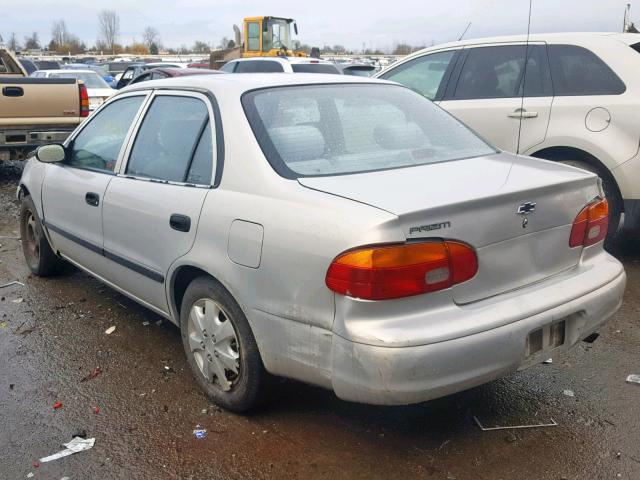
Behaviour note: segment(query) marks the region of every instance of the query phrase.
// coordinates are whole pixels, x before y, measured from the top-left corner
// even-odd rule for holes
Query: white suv
[[[471,40],[439,45],[416,52],[381,72],[377,77],[402,83],[424,95],[466,123],[493,144],[506,151],[567,163],[595,172],[601,177],[611,210],[609,232],[614,235],[624,212],[624,230],[640,230],[640,123],[638,115],[640,103],[640,36],[632,34],[588,33],[530,35],[525,65],[526,36],[516,36]]]
[[[220,70],[230,73],[311,73],[341,74],[341,71],[332,63],[325,60],[309,57],[252,57],[233,60],[226,63]]]

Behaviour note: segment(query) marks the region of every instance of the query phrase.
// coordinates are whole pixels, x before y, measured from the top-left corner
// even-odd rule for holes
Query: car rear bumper
[[[494,317],[509,316],[509,322],[483,331],[458,332],[456,337],[421,345],[391,347],[356,342],[334,334],[332,344],[332,386],[337,396],[345,400],[374,404],[394,405],[416,403],[464,390],[490,381],[522,368],[541,362],[545,359],[568,349],[600,327],[621,306],[627,276],[619,262],[607,256],[607,261],[592,263],[585,273],[570,276],[560,282],[542,283],[491,299],[491,306],[488,313]],[[564,343],[553,348],[549,345],[549,327],[565,321]],[[539,328],[543,330],[543,348],[535,354],[527,354],[527,337]],[[600,276],[600,286],[585,293],[581,288],[585,274]],[[512,321],[513,315],[530,311],[533,305],[538,312]],[[471,309],[460,308],[459,315],[473,315]],[[567,301],[557,304],[558,292],[564,295]],[[546,301],[552,307],[545,309],[539,309]],[[403,333],[411,337],[411,331]]]

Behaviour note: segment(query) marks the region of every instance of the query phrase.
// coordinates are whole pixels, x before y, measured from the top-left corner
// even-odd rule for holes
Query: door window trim
[[[222,164],[220,156],[220,148],[218,144],[221,136],[218,129],[220,116],[218,110],[214,97],[199,91],[175,89],[166,88],[168,89],[156,89],[152,91],[147,102],[145,104],[143,110],[138,113],[138,117],[127,140],[120,167],[116,174],[119,177],[142,181],[172,185],[211,189],[217,187],[219,183],[219,169],[221,174]],[[209,117],[209,128],[211,129],[212,141],[215,142],[214,154],[216,157],[212,169],[212,178],[208,184],[196,184],[185,182],[181,182],[138,176],[126,173],[126,169],[129,162],[135,139],[139,132],[143,122],[155,98],[161,96],[178,96],[182,97],[195,98],[203,102],[206,106]],[[201,133],[193,150],[191,153],[193,154],[204,132],[203,128]]]
[[[132,133],[134,125],[138,122],[141,114],[146,109],[151,91],[134,91],[113,97],[102,104],[81,124],[76,129],[63,143],[63,148],[67,149],[72,145],[76,138],[97,116],[102,110],[111,104],[119,100],[136,96],[144,97],[137,112],[134,116],[134,119],[125,135],[117,157],[116,162],[112,171],[74,165],[70,165],[63,163],[55,164],[67,168],[72,168],[110,175],[117,175],[120,167],[123,161],[124,148],[128,143]]]

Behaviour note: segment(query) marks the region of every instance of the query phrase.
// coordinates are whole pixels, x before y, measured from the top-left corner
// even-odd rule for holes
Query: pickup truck
[[[13,53],[0,45],[0,161],[22,159],[32,150],[42,144],[62,142],[89,113],[89,101],[85,85],[76,79],[30,78]]]

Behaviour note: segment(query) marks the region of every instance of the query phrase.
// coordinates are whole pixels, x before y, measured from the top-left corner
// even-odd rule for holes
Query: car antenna
[[[472,23],[473,22],[469,22],[464,30],[458,39],[458,41],[462,40],[462,39],[470,27]]]
[[[529,0],[529,7],[528,18],[527,33],[525,47],[525,59],[523,71],[522,89],[520,110],[519,125],[518,133],[516,154],[520,154],[520,147],[521,133],[522,123],[524,108],[524,103],[526,80],[527,67],[528,61],[529,51],[530,29],[531,23],[532,1],[534,0]]]

